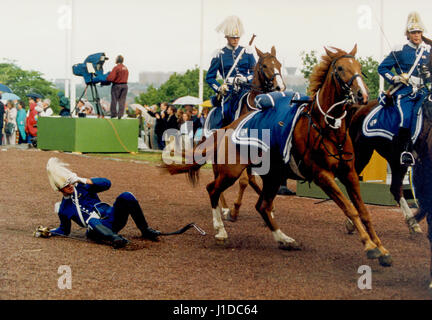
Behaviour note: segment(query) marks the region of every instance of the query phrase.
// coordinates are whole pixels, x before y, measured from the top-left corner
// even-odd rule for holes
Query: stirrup
[[[401,153],[400,160],[400,164],[402,165],[413,166],[415,164],[415,160],[412,154],[413,153],[407,152],[409,151],[405,151]]]

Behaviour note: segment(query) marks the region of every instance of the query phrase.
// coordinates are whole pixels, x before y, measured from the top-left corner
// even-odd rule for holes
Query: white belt
[[[97,219],[101,219],[101,217],[99,213],[95,211],[93,211],[92,213],[91,211],[89,218],[85,221],[88,226],[89,220],[94,218]]]
[[[409,79],[409,84],[413,86],[413,87],[417,87],[418,88],[424,84],[422,83],[424,83],[422,78],[414,76],[411,76]]]

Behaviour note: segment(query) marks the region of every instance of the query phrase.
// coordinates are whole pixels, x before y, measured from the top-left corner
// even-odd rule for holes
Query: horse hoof
[[[423,232],[420,226],[418,224],[413,226],[412,226],[409,228],[410,234],[414,235],[423,234]]]
[[[279,242],[279,249],[291,251],[297,251],[301,250],[301,245],[295,241],[293,242],[285,243]]]
[[[217,246],[218,245],[225,245],[227,242],[227,238],[215,238]]]
[[[353,234],[355,230],[355,227],[353,223],[350,219],[347,219],[345,222],[345,227],[348,233],[349,234]]]
[[[379,249],[376,246],[376,248],[368,250],[367,251],[367,258],[369,259],[373,259],[380,258],[382,255]]]
[[[237,216],[231,214],[231,212],[230,212],[227,217],[226,220],[232,222],[236,222],[237,220]]]
[[[389,254],[384,254],[386,255],[381,255],[379,258],[379,262],[381,266],[388,267],[392,266],[393,261],[391,255]]]

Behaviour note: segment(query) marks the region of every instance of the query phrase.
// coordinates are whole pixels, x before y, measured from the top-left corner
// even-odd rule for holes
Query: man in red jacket
[[[31,140],[34,139],[37,135],[37,125],[38,115],[39,113],[37,109],[37,105],[34,99],[35,98],[29,97],[29,113],[26,119],[25,130],[27,134],[27,143],[28,143],[30,147],[33,141]]]
[[[123,64],[124,58],[120,54],[116,59],[116,65],[107,77],[107,81],[112,82],[111,95],[111,104],[110,108],[111,114],[111,118],[118,117],[119,120],[123,116],[125,109],[126,96],[128,91],[128,85],[127,85],[129,73],[127,67]],[[117,102],[120,105],[117,112]]]

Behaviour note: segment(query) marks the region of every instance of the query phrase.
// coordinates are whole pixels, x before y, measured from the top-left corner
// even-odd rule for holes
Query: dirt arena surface
[[[317,204],[318,200],[293,196],[278,196],[276,200],[276,218],[282,230],[302,244],[303,251],[281,251],[254,207],[257,197],[251,188],[247,189],[240,217],[237,223],[225,222],[230,241],[225,246],[215,244],[210,206],[205,186],[212,178],[212,170],[202,170],[200,185],[194,189],[183,175],[173,176],[162,174],[155,164],[150,164],[31,149],[10,149],[0,151],[2,170],[0,188],[0,300],[23,299],[61,300],[78,299],[145,299],[168,300],[199,299],[270,299],[277,300],[300,299],[431,299],[432,295],[428,292],[430,251],[426,235],[411,236],[396,207],[369,206],[377,233],[393,257],[394,265],[388,268],[381,267],[377,260],[367,260],[357,233],[349,236],[343,228],[344,216],[332,201]],[[61,194],[52,191],[48,183],[45,167],[48,159],[54,155],[71,165],[71,169],[83,177],[106,177],[112,181],[111,189],[100,194],[101,200],[110,203],[123,191],[130,191],[138,198],[151,227],[167,232],[175,230],[193,221],[208,233],[204,237],[192,228],[183,235],[164,237],[157,243],[138,239],[139,233],[131,219],[121,234],[133,241],[130,249],[115,250],[108,246],[65,238],[35,239],[32,234],[37,225],[53,227],[58,226],[58,216],[52,212],[54,203],[61,200]],[[372,270],[372,290],[360,290],[356,284],[359,278],[358,267],[368,265]],[[72,289],[58,289],[59,269],[64,264],[72,269]],[[72,235],[81,236],[86,232],[73,223]],[[236,195],[237,184],[226,195],[231,204]],[[424,220],[420,225],[426,232],[427,226]],[[295,190],[295,183],[290,180],[289,187]]]

